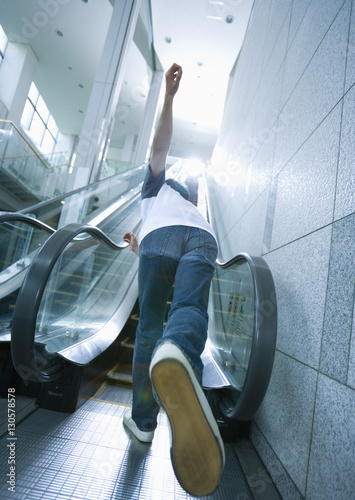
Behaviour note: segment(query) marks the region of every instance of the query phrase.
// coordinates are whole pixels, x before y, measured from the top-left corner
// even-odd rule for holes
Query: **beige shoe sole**
[[[176,476],[183,488],[193,496],[204,496],[212,493],[218,487],[224,464],[224,454],[223,443],[220,437],[218,427],[201,388],[197,387],[198,396],[187,370],[179,361],[172,359],[163,359],[153,366],[151,372],[151,379],[159,399],[167,414],[170,423],[172,444],[171,449],[171,458]]]

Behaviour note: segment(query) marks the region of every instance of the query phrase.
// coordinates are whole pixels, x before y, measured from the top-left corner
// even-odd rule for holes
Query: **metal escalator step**
[[[130,350],[134,349],[134,339],[132,343],[132,339],[129,337],[128,337],[122,341],[120,345],[122,347],[126,349],[130,349]]]
[[[132,363],[130,362],[126,363],[121,361],[115,365],[111,371],[109,371],[106,377],[107,384],[118,384],[122,383],[126,385],[128,384],[132,385]]]
[[[115,373],[109,377],[107,377],[107,380],[108,384],[115,385],[119,385],[119,386],[123,385],[127,387],[128,386],[132,387],[132,374],[119,373]]]

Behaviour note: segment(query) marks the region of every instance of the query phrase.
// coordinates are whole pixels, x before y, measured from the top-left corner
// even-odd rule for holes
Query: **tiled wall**
[[[275,281],[278,300],[278,339],[273,373],[266,397],[254,420],[251,438],[284,498],[288,500],[297,498],[347,500],[355,496],[355,353],[354,288],[355,266],[355,146],[354,126],[355,106],[355,3],[351,0],[256,0],[242,50],[233,71],[222,126],[213,157],[209,182],[214,224],[218,231],[222,260],[227,260],[240,252],[263,256],[270,267]]]

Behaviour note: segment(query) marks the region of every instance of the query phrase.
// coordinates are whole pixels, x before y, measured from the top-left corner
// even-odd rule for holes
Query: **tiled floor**
[[[63,499],[97,500],[101,499],[134,500],[185,500],[193,498],[182,489],[176,479],[171,465],[169,453],[169,432],[166,414],[159,414],[159,423],[153,442],[149,444],[139,443],[122,424],[122,418],[127,405],[94,400],[89,400],[73,414],[65,414],[42,409],[38,409],[16,427],[15,443],[15,492],[9,491],[9,475],[10,439],[6,433],[0,440],[0,499],[40,500]],[[207,497],[212,500],[245,500],[254,499],[242,472],[233,444],[226,444],[226,464],[220,485],[213,495]]]

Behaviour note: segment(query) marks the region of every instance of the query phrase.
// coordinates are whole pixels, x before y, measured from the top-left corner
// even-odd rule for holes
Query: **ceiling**
[[[183,66],[183,77],[174,105],[174,135],[171,154],[175,156],[209,158],[216,140],[222,115],[229,76],[241,48],[254,0],[150,0],[154,51],[165,72],[174,61]],[[0,22],[10,41],[30,45],[38,61],[34,80],[62,133],[79,135],[98,65],[103,49],[112,11],[112,5],[116,0],[0,0]],[[152,72],[142,55],[142,48],[136,35],[135,42],[131,46],[113,134],[110,146],[122,147],[122,138],[127,134],[138,134],[148,90],[147,77]],[[148,0],[142,0],[140,21],[141,29],[149,31],[147,10]],[[132,107],[132,93],[139,93]]]

